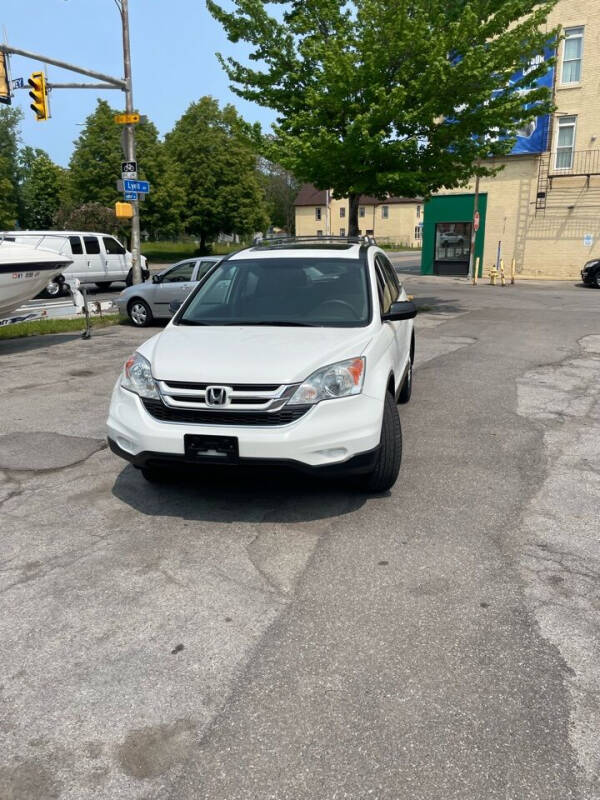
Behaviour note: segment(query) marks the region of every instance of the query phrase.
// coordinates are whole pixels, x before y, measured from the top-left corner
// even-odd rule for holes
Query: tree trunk
[[[206,253],[206,233],[201,231],[200,236],[200,244],[199,249],[200,251],[200,255],[205,255]]]
[[[348,197],[349,203],[348,236],[359,236],[359,224],[358,220],[359,204],[359,194],[354,193],[350,193]]]

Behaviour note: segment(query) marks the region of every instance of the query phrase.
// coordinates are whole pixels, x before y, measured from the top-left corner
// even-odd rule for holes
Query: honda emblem
[[[228,387],[220,386],[209,386],[206,388],[205,401],[207,406],[224,406],[227,404],[229,397]]]

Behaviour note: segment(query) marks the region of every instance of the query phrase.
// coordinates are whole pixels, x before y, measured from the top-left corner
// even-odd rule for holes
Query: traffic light
[[[33,101],[30,105],[36,116],[36,121],[49,120],[49,110],[47,96],[45,74],[40,71],[31,74],[28,80],[28,82],[32,89],[29,94]]]
[[[11,104],[11,92],[9,82],[8,60],[6,54],[0,51],[0,102],[9,105]]]
[[[115,202],[115,216],[118,218],[133,218],[133,208],[131,204],[126,202]]]

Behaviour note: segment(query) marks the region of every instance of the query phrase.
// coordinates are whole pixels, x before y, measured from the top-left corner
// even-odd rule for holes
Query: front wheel
[[[146,327],[152,322],[153,316],[150,308],[146,302],[138,298],[131,301],[128,307],[128,314],[133,324],[137,327]]]
[[[595,274],[594,277],[594,281],[596,288],[600,288],[600,269],[598,269]]]
[[[400,421],[396,404],[393,396],[390,392],[386,392],[380,441],[376,464],[374,470],[362,477],[361,486],[367,492],[380,493],[391,489],[397,480],[402,458],[402,435]]]

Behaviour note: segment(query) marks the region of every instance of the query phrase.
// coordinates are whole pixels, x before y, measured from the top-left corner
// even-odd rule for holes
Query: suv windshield
[[[282,257],[263,259],[244,259],[224,261],[200,286],[176,323],[186,325],[267,325],[357,327],[367,325],[370,319],[370,298],[366,266],[362,261],[339,258]]]

